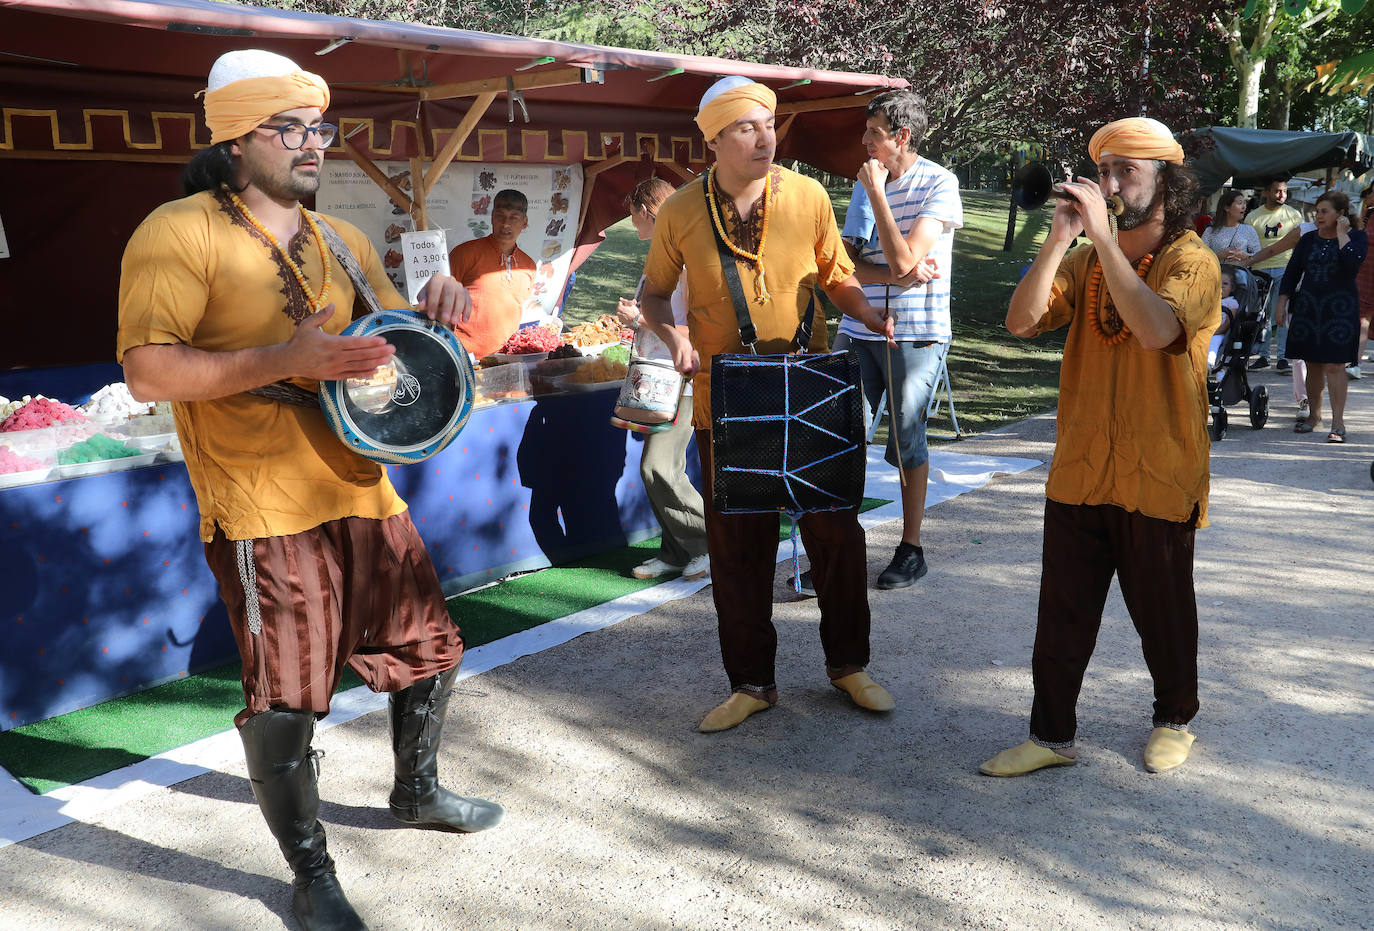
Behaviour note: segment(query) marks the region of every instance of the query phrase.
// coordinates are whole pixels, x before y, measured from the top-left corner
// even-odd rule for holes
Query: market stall
[[[1288,179],[1296,173],[1320,169],[1349,169],[1357,175],[1367,171],[1374,162],[1374,137],[1351,132],[1311,132],[1221,127],[1207,127],[1183,133],[1182,142],[1188,149],[1202,150],[1193,163],[1202,194],[1212,194],[1230,179],[1233,186],[1239,188],[1261,188],[1274,178]]]
[[[7,183],[0,190],[0,294],[5,294],[11,333],[0,345],[0,395],[17,400],[41,394],[71,410],[122,379],[112,362],[119,260],[128,235],[151,208],[178,195],[180,167],[209,140],[195,95],[215,58],[232,48],[263,47],[287,55],[325,76],[335,91],[329,117],[340,125],[316,208],[346,215],[371,235],[385,257],[401,232],[443,229],[451,246],[483,234],[488,192],[497,184],[529,187],[532,221],[520,245],[540,262],[537,316],[556,315],[570,274],[625,212],[624,195],[650,174],[681,184],[706,167],[708,154],[691,120],[701,92],[722,74],[746,74],[779,90],[779,155],[850,175],[862,161],[862,107],[869,93],[905,83],[894,79],[539,41],[400,23],[363,21],[194,0],[169,3],[120,0],[78,6],[56,0],[21,0],[0,5],[0,161]],[[196,535],[195,503],[163,410],[72,418],[33,400],[22,429],[0,433],[9,461],[0,488],[0,554],[19,581],[0,590],[0,620],[13,634],[0,669],[0,730],[224,663],[235,654]],[[450,591],[516,569],[557,563],[656,532],[638,480],[638,440],[608,423],[623,362],[603,355],[615,340],[584,333],[575,356],[550,360],[515,351],[485,361],[478,373],[478,407],[460,439],[438,457],[391,471]]]

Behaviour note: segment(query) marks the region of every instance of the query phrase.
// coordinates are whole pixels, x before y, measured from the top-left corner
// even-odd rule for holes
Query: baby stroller
[[[1218,350],[1216,360],[1208,375],[1208,390],[1211,419],[1210,433],[1214,442],[1224,439],[1228,426],[1228,416],[1226,408],[1242,400],[1248,402],[1251,426],[1258,431],[1268,420],[1268,395],[1266,386],[1251,387],[1248,380],[1248,361],[1267,325],[1267,299],[1270,288],[1276,286],[1271,277],[1263,272],[1227,265],[1235,282],[1233,295],[1239,306]]]

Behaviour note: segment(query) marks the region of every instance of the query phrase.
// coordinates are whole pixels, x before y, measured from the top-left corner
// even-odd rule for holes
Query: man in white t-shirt
[[[929,473],[925,418],[947,346],[951,340],[950,281],[953,233],[964,224],[956,175],[917,154],[929,121],[924,100],[910,89],[883,92],[869,102],[863,141],[871,157],[860,169],[842,234],[868,301],[893,318],[896,349],[852,317],[842,317],[834,347],[858,353],[866,399],[873,410],[889,386],[890,429],[885,460],[902,471],[903,536],[891,562],[877,580],[878,589],[905,588],[927,573],[920,535]]]

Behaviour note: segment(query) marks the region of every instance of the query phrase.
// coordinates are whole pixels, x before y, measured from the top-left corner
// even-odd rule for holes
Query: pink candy
[[[499,351],[503,354],[519,354],[551,351],[562,345],[563,339],[561,334],[542,326],[531,326],[518,330],[508,338]]]
[[[45,467],[42,462],[17,454],[6,446],[0,445],[0,474],[6,474],[38,470]]]
[[[59,401],[40,397],[32,400],[14,412],[0,424],[0,432],[7,432],[45,428],[64,422],[87,422],[88,418],[73,408]]]

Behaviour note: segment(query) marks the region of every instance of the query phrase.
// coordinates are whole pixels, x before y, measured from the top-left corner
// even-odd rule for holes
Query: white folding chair
[[[945,343],[942,348],[936,385],[926,412],[928,423],[939,411],[943,403],[948,403],[949,413],[954,432],[953,438],[958,439],[963,436],[958,422],[947,364],[948,353],[951,344]],[[888,396],[885,388],[868,427],[867,442],[871,443],[883,414],[887,410]],[[889,429],[891,429],[891,420],[889,416]]]

